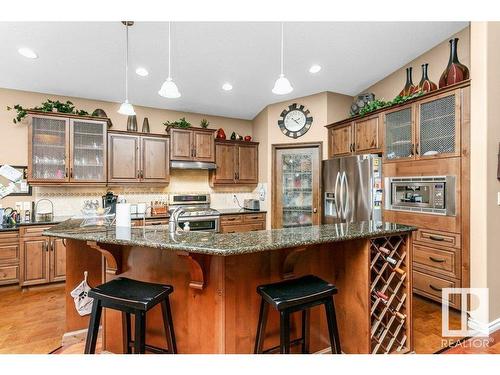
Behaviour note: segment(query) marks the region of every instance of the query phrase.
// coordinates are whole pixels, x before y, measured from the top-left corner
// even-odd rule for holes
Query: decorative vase
[[[136,115],[132,115],[127,117],[127,131],[133,132],[137,132],[138,129],[137,124],[137,119]]]
[[[149,121],[147,117],[145,117],[143,121],[142,130],[143,133],[148,133],[150,132]]]
[[[469,71],[467,67],[459,62],[457,52],[458,37],[453,39],[449,40],[450,46],[450,55],[448,64],[446,68],[442,74],[439,81],[439,87],[442,88],[465,80],[469,79]]]
[[[420,92],[425,93],[433,91],[437,89],[437,85],[431,81],[428,77],[428,64],[426,63],[427,64],[422,64],[422,77],[415,91],[413,92]]]
[[[226,135],[223,129],[221,128],[220,128],[217,130],[216,137],[218,139],[226,140]]]
[[[412,67],[408,67],[406,70],[406,83],[402,90],[399,94],[399,96],[408,96],[414,93],[416,89],[416,87],[413,82],[412,79]]]

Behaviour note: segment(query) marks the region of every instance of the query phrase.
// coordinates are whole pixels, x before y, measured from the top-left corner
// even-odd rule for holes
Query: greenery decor
[[[17,116],[13,120],[14,123],[17,123],[27,116],[27,112],[31,110],[35,111],[48,112],[55,112],[72,114],[82,116],[89,116],[89,113],[83,110],[77,110],[71,101],[67,101],[64,103],[60,102],[59,100],[55,101],[48,99],[42,103],[40,107],[36,107],[27,109],[18,104],[14,105],[14,107],[7,106],[7,110],[17,110]]]
[[[400,96],[402,95],[397,96],[391,101],[378,100],[378,99],[369,102],[359,110],[359,116],[363,116],[374,111],[384,108],[403,103],[410,100],[420,96],[425,93],[420,91],[406,96]]]
[[[202,119],[200,123],[200,126],[203,128],[208,128],[208,127],[210,123],[207,119]]]
[[[189,123],[184,117],[176,121],[167,121],[162,124],[166,126],[166,130],[168,131],[168,129],[172,127],[179,128],[187,128],[191,127],[191,123]]]

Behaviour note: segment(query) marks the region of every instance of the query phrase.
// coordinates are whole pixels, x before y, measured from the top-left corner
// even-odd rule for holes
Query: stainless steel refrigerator
[[[381,221],[382,183],[381,158],[377,155],[368,154],[335,158],[323,161],[322,169],[323,193],[323,206],[322,223],[326,224],[346,222],[355,222],[372,220]]]

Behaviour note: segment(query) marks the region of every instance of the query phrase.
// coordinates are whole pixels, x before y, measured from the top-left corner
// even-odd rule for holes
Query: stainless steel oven
[[[385,209],[390,210],[417,212],[450,216],[455,216],[455,176],[421,176],[417,177],[385,177]]]

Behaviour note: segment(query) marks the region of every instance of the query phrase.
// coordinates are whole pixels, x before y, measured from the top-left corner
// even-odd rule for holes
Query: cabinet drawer
[[[234,224],[239,223],[237,224],[243,223],[243,215],[224,215],[220,217],[220,223],[223,224]]]
[[[7,231],[9,232],[0,233],[0,246],[2,246],[4,244],[13,244],[18,243],[19,239],[19,236],[18,231]]]
[[[247,214],[243,215],[243,220],[245,223],[249,223],[257,221],[264,221],[265,219],[265,213],[260,213],[256,214]]]
[[[50,228],[50,226],[45,226],[41,227],[37,226],[28,226],[20,228],[20,236],[23,237],[28,237],[26,236],[33,237],[37,237],[42,236],[43,231],[44,231]]]
[[[441,288],[453,288],[460,287],[460,283],[457,281],[452,281],[429,275],[413,270],[413,286],[416,291],[421,294],[439,302],[441,302]],[[455,307],[459,307],[459,296],[455,294],[450,295],[450,304]]]
[[[417,241],[429,243],[438,246],[460,248],[461,244],[460,238],[460,234],[431,230],[423,229],[419,229],[416,231],[415,240]]]
[[[414,244],[413,247],[413,260],[415,265],[432,271],[438,272],[450,277],[459,278],[460,260],[459,254],[452,249],[448,250],[435,248]]]
[[[17,265],[13,265],[11,266],[0,266],[0,284],[17,283],[19,280],[19,266]]]
[[[221,228],[221,233],[231,233],[246,232],[262,230],[264,229],[264,223],[262,222],[260,223],[251,224],[233,225],[226,225]]]
[[[0,248],[0,264],[5,263],[11,262],[15,262],[19,260],[19,245],[17,244],[14,244],[10,245],[2,245]]]

